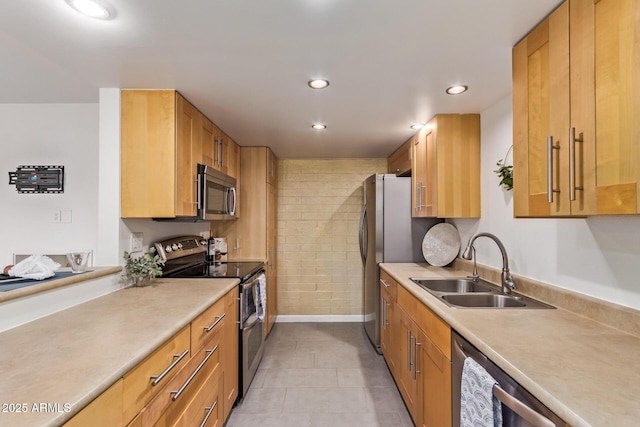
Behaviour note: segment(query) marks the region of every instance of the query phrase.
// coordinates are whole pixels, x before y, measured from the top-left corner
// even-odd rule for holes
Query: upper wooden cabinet
[[[410,138],[388,157],[388,173],[397,175],[398,176],[408,176],[412,170],[412,138]]]
[[[121,96],[121,216],[132,218],[191,216],[196,215],[196,164],[201,160],[201,114],[178,93],[172,90],[153,91],[139,90],[125,90]]]
[[[197,212],[197,163],[205,164],[236,178],[239,174],[239,147],[213,123],[177,92],[173,90],[124,90],[121,94],[121,216],[127,218],[173,218],[181,216],[195,216]]]
[[[621,214],[638,213],[638,181],[640,177],[640,168],[635,161],[640,155],[640,132],[634,122],[639,102],[633,88],[640,84],[637,67],[632,64],[640,58],[639,42],[633,37],[638,25],[640,5],[634,0],[616,0],[584,1],[570,0],[562,4],[513,48],[514,170],[514,215],[518,217],[583,216],[598,214]]]
[[[480,216],[480,116],[476,114],[438,114],[422,130],[411,139],[412,153],[412,217],[463,218],[475,218]]]

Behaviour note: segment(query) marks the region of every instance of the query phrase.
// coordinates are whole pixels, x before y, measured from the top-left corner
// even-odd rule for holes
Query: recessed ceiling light
[[[468,86],[464,85],[456,85],[450,87],[446,89],[446,93],[450,95],[455,95],[463,93],[467,91],[468,90]]]
[[[320,79],[309,80],[308,84],[311,88],[316,89],[321,89],[325,88],[329,86],[329,82],[328,80]]]
[[[412,128],[410,129],[418,130],[424,127],[424,124],[422,124],[416,123],[418,124],[414,124],[410,126]]]
[[[312,127],[313,129],[320,130],[326,129],[326,125],[322,124],[313,124]]]
[[[109,10],[102,4],[96,1],[92,0],[65,0],[69,6],[78,12],[88,17],[105,20],[110,18],[111,14]]]

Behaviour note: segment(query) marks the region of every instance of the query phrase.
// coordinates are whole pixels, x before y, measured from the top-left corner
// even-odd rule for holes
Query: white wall
[[[473,233],[480,231],[490,232],[498,236],[507,248],[512,272],[558,286],[630,307],[640,309],[640,281],[637,273],[640,262],[640,216],[593,217],[584,219],[513,219],[513,205],[512,192],[507,192],[498,187],[499,180],[495,174],[496,162],[504,157],[512,142],[512,114],[511,97],[508,96],[481,114],[481,179],[482,215],[480,220],[450,220],[460,231],[463,249]],[[485,237],[476,241],[478,263],[501,268],[502,263],[499,251],[495,244]]]
[[[2,176],[0,184],[0,264],[12,264],[14,253],[63,253],[74,250],[95,250],[97,241],[98,135],[98,104],[0,104],[0,172]],[[18,194],[14,185],[8,185],[8,171],[14,171],[18,165],[65,165],[65,185],[64,194]],[[72,210],[72,223],[52,223],[51,219],[53,210]]]

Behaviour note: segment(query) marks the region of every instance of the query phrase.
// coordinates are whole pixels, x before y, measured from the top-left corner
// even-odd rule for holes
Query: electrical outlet
[[[61,211],[59,210],[52,210],[51,213],[51,222],[54,223],[61,223]]]
[[[70,210],[62,210],[61,213],[61,223],[72,223],[72,211]]]
[[[131,234],[130,248],[130,252],[133,253],[139,252],[143,252],[144,241],[143,234],[142,232],[135,232]]]

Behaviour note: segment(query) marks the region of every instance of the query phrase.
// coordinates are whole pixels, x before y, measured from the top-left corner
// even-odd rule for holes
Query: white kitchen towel
[[[39,255],[32,255],[12,267],[9,271],[10,276],[25,278],[29,279],[42,280],[54,276],[57,269],[60,268],[60,265],[47,256]]]
[[[471,358],[467,357],[464,362],[461,383],[461,390],[460,423],[461,427],[502,427],[502,407],[500,402],[493,394],[493,386],[499,384],[484,368]]]
[[[256,289],[257,295],[256,314],[259,319],[262,320],[264,319],[266,306],[267,302],[266,287],[266,274],[261,274],[258,279],[259,283]]]

